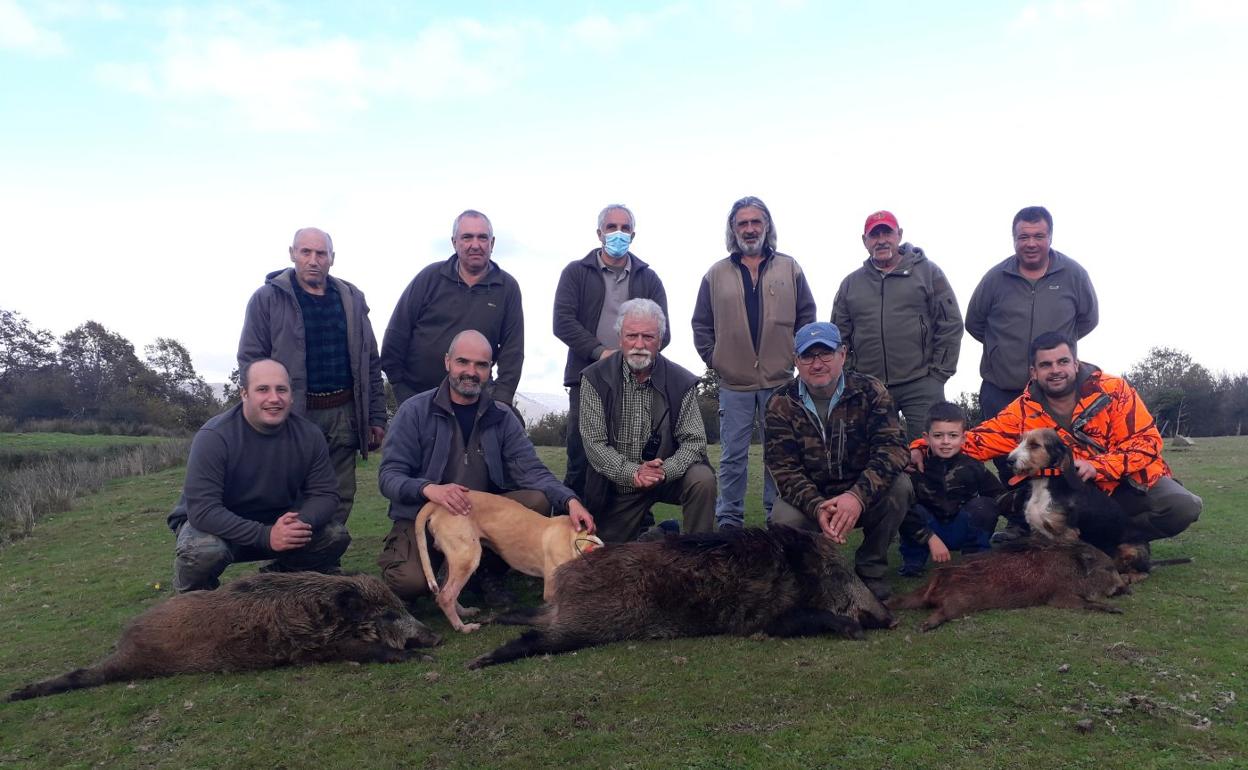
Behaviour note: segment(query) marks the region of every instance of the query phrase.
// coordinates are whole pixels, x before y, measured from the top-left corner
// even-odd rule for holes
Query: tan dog
[[[466,633],[479,629],[479,623],[464,624],[459,615],[473,616],[478,610],[459,606],[457,598],[480,563],[482,540],[516,571],[544,579],[544,600],[553,597],[555,569],[579,554],[604,545],[599,538],[574,529],[567,515],[546,517],[506,497],[470,490],[471,514],[455,515],[441,505],[429,502],[419,511],[415,524],[417,544],[425,577],[438,605],[455,630]],[[433,533],[436,544],[445,556],[447,564],[447,583],[439,588],[432,569],[425,536],[426,528]]]

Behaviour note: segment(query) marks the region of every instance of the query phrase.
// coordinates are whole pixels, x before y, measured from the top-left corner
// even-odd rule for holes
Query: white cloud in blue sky
[[[733,199],[761,195],[775,214],[781,249],[796,256],[813,279],[820,317],[828,316],[837,283],[865,257],[859,239],[862,218],[879,207],[897,212],[906,234],[949,274],[963,306],[985,269],[1010,253],[1009,220],[1022,205],[1046,204],[1056,216],[1054,244],[1088,268],[1102,296],[1102,323],[1080,352],[1113,371],[1126,369],[1152,345],[1180,346],[1214,369],[1248,369],[1229,311],[1240,301],[1236,226],[1246,203],[1241,181],[1248,169],[1242,134],[1248,4],[1215,0],[896,3],[713,2],[372,4],[292,3],[41,3],[0,0],[0,201],[8,256],[0,303],[59,333],[93,318],[142,345],[163,334],[185,342],[210,380],[228,374],[244,303],[266,272],[284,266],[290,233],[306,224],[331,230],[339,253],[334,272],[364,288],[379,335],[399,293],[419,267],[448,255],[450,221],[464,207],[485,210],[496,223],[496,261],[519,278],[525,294],[528,356],[522,390],[557,391],[565,351],[550,332],[550,309],[558,270],[596,245],[593,220],[603,204],[622,200],[638,213],[637,253],[656,267],[672,298],[673,358],[700,371],[688,326],[698,279],[722,251],[723,220]],[[975,389],[979,345],[967,337],[954,390]]]

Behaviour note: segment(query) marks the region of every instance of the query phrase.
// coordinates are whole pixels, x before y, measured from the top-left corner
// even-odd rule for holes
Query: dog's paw
[[[481,627],[481,623],[468,623],[466,624],[461,624],[456,630],[462,633],[469,633],[473,632],[477,630]]]

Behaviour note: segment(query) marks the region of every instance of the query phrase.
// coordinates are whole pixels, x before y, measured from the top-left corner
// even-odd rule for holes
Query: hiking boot
[[[920,564],[903,564],[898,570],[898,575],[900,576],[909,578],[922,576],[925,572],[925,566]]]
[[[1026,527],[1015,524],[1009,524],[1002,530],[995,533],[991,536],[989,541],[991,546],[999,546],[1014,543],[1025,539],[1030,535],[1029,531]]]
[[[879,601],[884,601],[891,597],[892,591],[888,583],[882,578],[862,578],[864,584]]]
[[[669,536],[680,535],[680,526],[679,522],[669,519],[649,528],[640,534],[636,539],[640,542],[663,541]]]
[[[484,604],[495,607],[509,607],[517,602],[517,597],[506,587],[505,576],[484,572],[477,572],[478,583]]]

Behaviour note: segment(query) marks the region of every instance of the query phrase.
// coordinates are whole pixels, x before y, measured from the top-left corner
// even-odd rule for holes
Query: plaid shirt
[[[617,434],[614,447],[609,442],[604,406],[595,388],[582,386],[580,390],[580,427],[588,460],[595,470],[625,491],[634,491],[633,478],[641,463],[641,453],[651,433],[654,390],[650,380],[640,384],[626,362],[622,362],[624,374]],[[691,388],[682,401],[673,435],[679,447],[673,455],[663,460],[662,466],[666,479],[670,481],[680,478],[705,455],[707,444],[705,428],[696,398],[696,388]]]
[[[303,319],[305,339],[305,355],[307,375],[307,389],[309,393],[327,393],[351,388],[353,384],[347,336],[347,322],[340,296],[332,281],[326,281],[326,294],[319,296],[310,294],[302,289],[296,280],[292,280],[291,284],[298,299]]]

